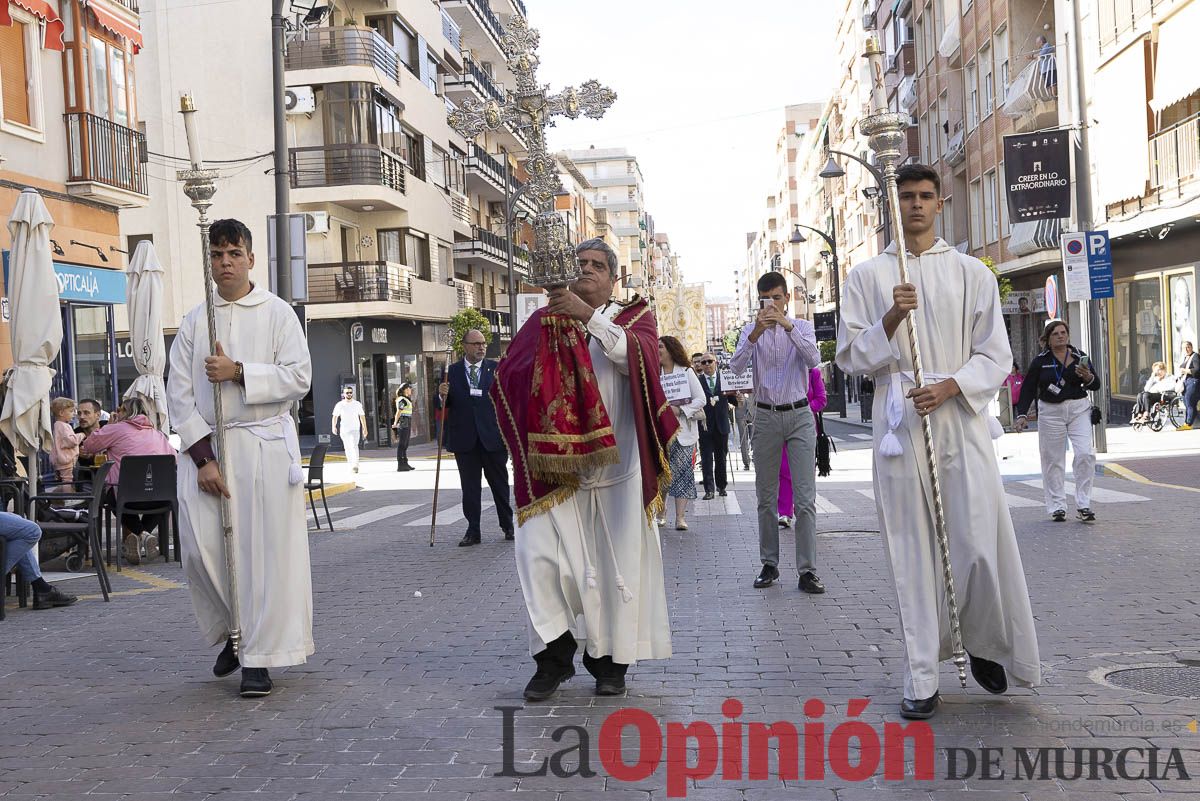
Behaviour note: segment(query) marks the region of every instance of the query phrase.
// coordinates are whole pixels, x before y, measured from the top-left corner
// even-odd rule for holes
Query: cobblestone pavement
[[[114,576],[117,595],[109,605],[89,596],[70,609],[14,610],[0,626],[0,795],[19,799],[397,799],[416,794],[435,799],[586,799],[608,791],[613,799],[665,798],[668,777],[698,763],[694,747],[684,764],[672,739],[656,772],[638,781],[621,781],[601,763],[599,734],[607,716],[619,710],[645,709],[661,724],[707,722],[721,732],[722,703],[733,697],[744,705],[740,721],[824,723],[826,750],[833,755],[853,697],[871,701],[859,718],[880,733],[895,716],[902,680],[894,594],[883,559],[868,483],[821,482],[820,569],[827,595],[798,593],[785,546],[784,582],[764,591],[750,587],[758,566],[751,477],[739,471],[730,499],[700,503],[690,531],[662,533],[675,656],[631,668],[628,698],[595,698],[585,673],[548,704],[524,705],[520,693],[531,672],[522,602],[511,555],[488,508],[482,546],[458,549],[457,491],[444,491],[438,543],[428,546],[431,462],[399,479],[383,461],[364,464],[360,489],[331,499],[338,530],[311,533],[317,653],[305,666],[273,671],[277,692],[262,700],[238,699],[236,678],[215,680],[209,672],[216,653],[200,644],[178,566],[156,563]],[[844,778],[835,759],[815,779],[785,780],[772,767],[769,779],[694,777],[678,785],[691,799],[940,799],[966,791],[981,801],[1142,798],[1165,793],[1200,799],[1200,783],[1178,778],[1076,780],[1014,778],[1019,748],[1179,749],[1189,776],[1200,771],[1200,735],[1194,731],[1200,700],[1142,693],[1102,683],[1097,677],[1122,666],[1165,663],[1196,647],[1200,593],[1195,582],[1195,501],[1188,493],[1107,477],[1098,479],[1097,524],[1046,521],[1037,487],[1015,480],[1006,484],[1029,578],[1043,662],[1044,686],[991,697],[972,683],[962,692],[948,664],[942,673],[945,704],[931,725],[936,738],[934,780],[916,780],[910,754],[905,780],[887,780],[882,765],[861,781]],[[504,776],[503,714],[496,707],[515,707],[512,749],[515,770],[526,774],[587,732],[589,776]],[[1005,779],[949,778],[946,748],[996,748]],[[95,592],[95,579],[81,577],[65,584],[75,593]],[[1130,752],[1129,772],[1144,771],[1148,755]],[[805,714],[809,698],[825,702],[824,715]],[[624,758],[635,762],[634,739],[627,729]],[[850,765],[873,752],[851,747]],[[569,768],[579,763],[578,749],[561,761]],[[966,752],[955,752],[960,776]],[[720,741],[734,754],[733,737]]]

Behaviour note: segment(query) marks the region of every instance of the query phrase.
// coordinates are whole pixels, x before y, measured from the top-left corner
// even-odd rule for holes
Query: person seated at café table
[[[106,475],[105,505],[115,506],[115,492],[119,479],[121,462],[125,456],[177,455],[166,435],[157,429],[149,417],[143,401],[135,396],[124,400],[109,424],[87,437],[79,448],[84,457],[103,453],[113,465]],[[129,564],[139,565],[143,548],[147,559],[154,559],[158,554],[158,537],[148,533],[163,522],[163,516],[127,513],[122,516],[125,554]]]

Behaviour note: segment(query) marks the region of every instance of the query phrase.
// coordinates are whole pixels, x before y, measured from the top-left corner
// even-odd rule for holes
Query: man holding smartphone
[[[778,479],[783,448],[787,449],[791,472],[796,515],[796,559],[800,591],[817,595],[826,591],[815,573],[816,539],[815,421],[808,402],[808,373],[821,362],[813,325],[808,321],[789,317],[786,312],[790,294],[783,274],[769,271],[757,280],[760,308],[755,320],[743,329],[729,368],[739,376],[753,363],[755,384],[754,397],[756,407],[753,444],[762,571],[753,583],[756,588],[770,587],[779,577]]]

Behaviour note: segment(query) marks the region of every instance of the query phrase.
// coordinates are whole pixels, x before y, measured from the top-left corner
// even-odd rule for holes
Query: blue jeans
[[[1185,421],[1187,425],[1193,425],[1197,414],[1196,408],[1198,400],[1200,402],[1200,379],[1188,377],[1185,382],[1185,387],[1183,395],[1185,406]]]
[[[25,580],[32,581],[42,577],[36,554],[37,545],[41,537],[41,530],[36,524],[14,514],[0,511],[0,536],[7,540],[6,558],[0,576],[6,576],[15,564]]]

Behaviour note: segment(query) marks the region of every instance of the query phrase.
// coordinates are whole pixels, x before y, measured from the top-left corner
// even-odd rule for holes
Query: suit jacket
[[[730,421],[729,398],[722,394],[723,390],[719,372],[715,375],[716,385],[715,397],[718,401],[714,404],[710,402],[714,394],[709,387],[707,374],[698,376],[706,397],[705,413],[706,423],[706,433],[710,435],[715,433],[727,438],[730,432]]]
[[[471,395],[465,360],[460,359],[450,365],[447,380],[450,386],[446,402],[446,415],[444,441],[447,450],[456,453],[471,451],[478,442],[487,451],[506,451],[505,445],[500,433],[493,404],[489,396],[489,391],[498,365],[494,360],[484,359],[480,364],[479,387],[481,393],[478,397]]]

